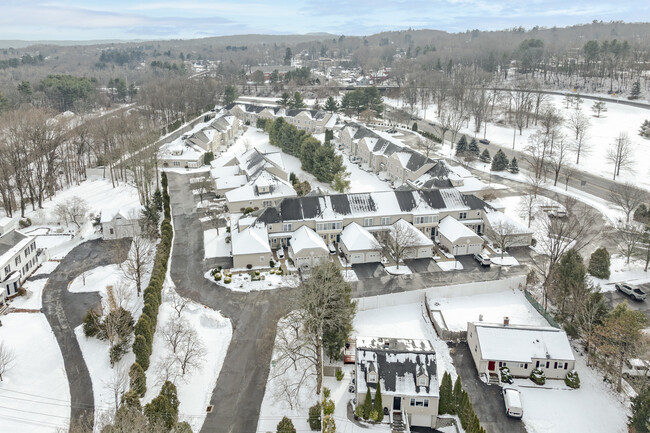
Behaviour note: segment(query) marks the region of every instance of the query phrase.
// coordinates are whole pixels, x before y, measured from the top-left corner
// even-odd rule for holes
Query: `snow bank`
[[[437,266],[438,266],[444,271],[458,270],[462,270],[464,269],[463,264],[455,260],[451,261],[442,261],[436,262]]]
[[[600,285],[602,291],[615,291],[615,283],[625,282],[636,285],[650,282],[650,272],[644,272],[645,261],[639,259],[631,258],[630,263],[626,263],[626,258],[619,254],[615,254],[610,257],[610,279],[600,279],[590,275],[588,276],[594,284]],[[588,265],[588,260],[586,260],[586,265]]]

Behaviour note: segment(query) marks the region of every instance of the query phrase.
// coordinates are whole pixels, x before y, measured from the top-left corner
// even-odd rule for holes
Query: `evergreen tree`
[[[83,329],[85,337],[93,337],[98,335],[100,331],[101,325],[101,320],[95,310],[91,308],[87,312],[83,320]]]
[[[377,417],[375,419],[376,422],[380,422],[382,421],[384,416],[382,399],[380,382],[377,382],[377,388],[374,401],[373,408],[377,413]]]
[[[277,104],[283,107],[287,107],[289,105],[291,98],[290,94],[287,92],[283,92],[279,100],[276,101]]]
[[[470,419],[471,413],[473,412],[473,408],[471,406],[467,392],[463,390],[462,393],[460,402],[459,407],[458,415],[460,419],[462,427],[465,429],[467,429]]]
[[[516,157],[513,156],[513,157],[508,168],[509,171],[514,174],[517,174],[519,171],[518,163]]]
[[[135,355],[137,364],[138,362],[144,370],[148,370],[150,360],[151,348],[145,339],[145,337],[141,335],[136,335],[133,345],[133,351]]]
[[[284,416],[277,426],[276,433],[296,433],[296,430],[294,426],[292,421],[288,417]]]
[[[412,126],[412,131],[417,132],[418,130],[418,126],[417,122],[414,122]]]
[[[232,85],[228,85],[224,90],[224,94],[223,99],[224,101],[224,105],[228,105],[232,103],[236,100],[238,96],[236,87]]]
[[[453,396],[453,405],[454,403],[453,412],[450,414],[454,414],[458,413],[458,406],[462,397],[462,386],[460,378],[460,376],[458,375],[454,384],[452,396]]]
[[[467,140],[465,135],[463,135],[459,140],[457,144],[456,145],[456,156],[462,156],[466,151],[467,153],[468,149]]]
[[[629,430],[639,433],[649,433],[650,429],[647,421],[650,420],[650,387],[646,386],[636,396],[632,398],[632,416],[630,417],[628,426],[632,428]]]
[[[372,403],[372,400],[370,388],[368,386],[363,406],[363,413],[364,419],[368,420],[373,407]]]
[[[628,99],[633,100],[638,99],[640,96],[641,90],[640,85],[640,81],[638,80],[633,83],[629,98],[628,96]]]
[[[588,270],[589,274],[597,278],[605,279],[609,279],[610,275],[610,255],[605,247],[601,247],[592,254],[590,258]]]
[[[337,101],[331,96],[329,96],[326,101],[324,106],[324,110],[330,112],[330,113],[334,113],[338,112],[339,108],[339,105]]]
[[[596,101],[595,101],[591,108],[594,113],[595,113],[597,118],[599,118],[601,114],[602,113],[607,112],[607,108],[605,102],[603,102],[600,98]]]
[[[131,366],[129,373],[130,381],[130,388],[135,392],[141,397],[144,397],[146,390],[146,375],[144,370],[138,362],[134,362]]]
[[[291,108],[298,109],[305,108],[306,106],[302,95],[300,92],[296,91],[294,94],[293,98],[289,101],[289,105]]]
[[[478,144],[475,139],[472,139],[468,145],[467,150],[468,148],[468,153],[472,155],[477,158],[479,157],[480,151]]]
[[[291,48],[287,47],[285,53],[284,61],[284,65],[291,65],[292,57],[292,53]]]
[[[490,162],[491,157],[489,152],[488,149],[484,149],[480,156],[480,160],[485,163]]]
[[[439,413],[443,414],[447,414],[452,413],[453,407],[453,394],[451,377],[449,373],[445,372],[443,375],[442,381],[439,390]]]
[[[170,431],[178,421],[178,408],[179,402],[176,388],[174,384],[166,380],[161,389],[160,394],[149,403],[145,405],[144,412],[151,424],[162,423]]]
[[[500,148],[495,155],[492,161],[491,170],[494,171],[503,171],[507,169],[509,164],[509,160],[503,151]]]

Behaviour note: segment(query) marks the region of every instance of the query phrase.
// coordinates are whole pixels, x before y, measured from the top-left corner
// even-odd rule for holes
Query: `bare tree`
[[[78,196],[75,196],[60,203],[55,206],[55,213],[59,218],[63,219],[66,225],[70,222],[74,223],[79,230],[84,219],[88,212],[88,206],[86,201]]]
[[[210,176],[206,177],[202,177],[197,181],[192,184],[192,188],[197,192],[199,196],[200,202],[203,202],[204,195],[205,195],[213,191],[215,186],[211,177]]]
[[[180,347],[182,342],[186,337],[187,333],[190,332],[191,327],[187,321],[183,319],[176,320],[169,320],[168,324],[162,330],[162,335],[164,340],[173,354],[175,354]]]
[[[397,269],[399,269],[400,262],[407,257],[417,239],[414,232],[416,229],[404,220],[400,220],[392,225],[390,229],[381,235],[381,244],[385,255],[392,256],[396,262]]]
[[[176,311],[178,319],[179,317],[180,319],[183,309],[191,302],[189,298],[186,298],[179,295],[175,293],[174,292],[171,296],[171,304],[172,308]]]
[[[616,227],[616,240],[620,252],[626,259],[626,263],[629,264],[631,258],[637,251],[640,242],[644,232],[643,228],[640,224],[633,222],[628,222],[623,224],[618,224]]]
[[[506,250],[517,243],[518,239],[518,230],[516,226],[507,220],[500,219],[486,228],[486,234],[492,241],[495,246],[500,249],[500,256],[502,260]]]
[[[429,158],[431,154],[437,150],[440,146],[439,144],[427,138],[418,137],[416,143],[417,148],[422,149],[426,157]]]
[[[622,209],[626,216],[626,223],[630,223],[630,217],[640,204],[644,203],[647,199],[648,193],[632,184],[632,183],[627,182],[623,184],[616,184],[610,194],[610,201],[614,204]]]
[[[621,132],[618,137],[607,151],[606,160],[612,164],[614,168],[613,173],[613,181],[620,173],[621,168],[631,169],[633,162],[633,155],[630,138],[626,132]]]
[[[121,400],[123,396],[129,389],[130,384],[128,371],[126,367],[120,366],[113,369],[110,377],[104,384],[105,389],[110,390],[114,399],[115,411],[117,411],[120,405]]]
[[[587,116],[579,109],[574,109],[567,120],[567,128],[574,134],[573,145],[573,150],[576,154],[576,164],[579,164],[581,154],[588,153],[589,149],[587,138],[587,134],[590,126],[590,122]]]
[[[15,356],[12,350],[7,346],[6,346],[4,341],[0,343],[0,381],[3,381],[3,375],[9,371],[13,367],[15,359]]]
[[[126,279],[132,281],[136,286],[138,297],[141,293],[142,281],[149,266],[153,262],[154,254],[154,247],[152,242],[144,236],[137,235],[132,238],[131,248],[126,260],[119,265],[123,275]]]
[[[566,160],[570,151],[570,146],[568,141],[564,137],[560,135],[555,141],[555,145],[553,151],[548,158],[548,165],[551,169],[553,173],[554,179],[554,186],[556,186],[561,172],[566,164]]]
[[[176,355],[182,376],[196,369],[200,369],[207,353],[206,349],[198,334],[194,329],[190,327],[184,336],[180,343],[179,349],[176,353]]]

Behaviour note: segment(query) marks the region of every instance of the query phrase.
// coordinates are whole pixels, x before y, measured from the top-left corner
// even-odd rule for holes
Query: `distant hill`
[[[86,45],[98,45],[140,42],[145,40],[89,40],[85,41],[63,40],[41,40],[37,41],[17,40],[0,40],[0,49],[13,48],[17,49],[21,48],[25,48],[30,46],[41,45],[73,46]]]

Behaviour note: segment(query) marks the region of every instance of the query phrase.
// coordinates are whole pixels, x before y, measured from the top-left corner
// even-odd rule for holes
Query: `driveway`
[[[505,413],[503,398],[501,394],[501,388],[497,385],[487,385],[479,379],[470,351],[466,343],[459,343],[451,351],[451,355],[457,371],[460,376],[463,387],[469,395],[470,400],[481,423],[485,430],[491,433],[526,433],[526,429],[521,421],[507,417]]]
[[[421,273],[442,272],[442,270],[438,267],[433,259],[429,258],[422,258],[418,259],[414,259],[404,260],[404,263],[410,268],[412,272]]]
[[[62,353],[71,395],[71,422],[84,418],[91,426],[94,421],[94,401],[92,383],[73,329],[80,325],[88,309],[97,305],[101,297],[96,293],[70,293],[67,289],[69,283],[84,272],[97,267],[123,262],[127,256],[131,240],[127,239],[108,241],[98,239],[83,243],[72,250],[50,275],[43,291],[43,311],[54,333]]]
[[[359,264],[355,264],[351,265],[352,269],[356,274],[359,279],[367,279],[376,278],[386,274],[381,263],[363,263]]]
[[[295,308],[297,289],[282,289],[245,293],[233,292],[216,286],[203,277],[204,272],[214,266],[214,260],[204,261],[203,229],[198,217],[193,196],[190,192],[186,175],[168,173],[175,234],[172,257],[171,276],[180,294],[217,310],[230,319],[233,327],[233,336],[210,401],[214,408],[207,416],[201,432],[221,432],[254,433],[257,429],[257,424],[268,376],[278,320]],[[194,408],[198,411],[205,408]]]
[[[650,299],[643,301],[637,301],[618,291],[614,290],[612,291],[608,291],[603,293],[610,307],[613,308],[617,305],[623,302],[626,302],[629,308],[642,312],[650,323]],[[647,293],[650,294],[650,283],[638,285],[638,286]]]

